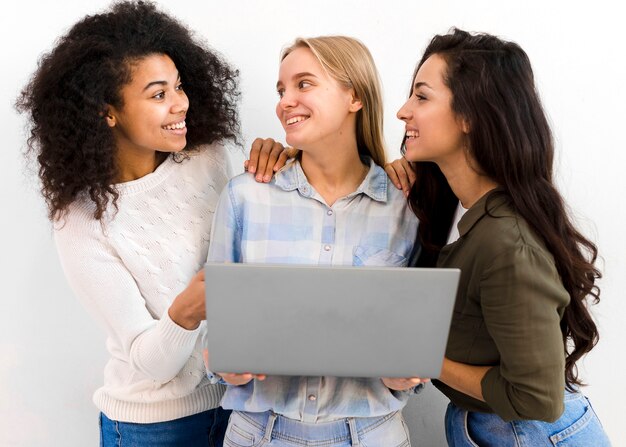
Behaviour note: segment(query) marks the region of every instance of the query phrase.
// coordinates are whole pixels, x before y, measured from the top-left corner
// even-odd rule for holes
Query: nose
[[[405,121],[410,120],[412,116],[410,108],[408,106],[408,101],[409,103],[408,99],[403,106],[399,109],[396,115],[399,120]]]
[[[281,109],[284,110],[289,109],[287,108],[293,107],[298,103],[294,94],[292,94],[286,90],[285,89],[281,97],[278,104]]]
[[[189,107],[189,100],[185,92],[181,90],[175,95],[175,99],[172,104],[171,110],[173,114],[177,114],[186,113]]]

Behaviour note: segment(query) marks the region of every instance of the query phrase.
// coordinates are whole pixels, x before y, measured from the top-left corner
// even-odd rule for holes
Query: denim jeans
[[[225,432],[230,412],[220,407],[194,415],[170,421],[155,423],[130,423],[115,421],[100,412],[100,447],[176,447],[180,446],[191,447],[222,447]]]
[[[308,446],[341,447],[359,446],[364,447],[372,446],[383,447],[410,447],[409,434],[401,412],[395,412],[385,416],[368,418],[348,418],[330,422],[316,423],[304,423],[269,412],[259,413],[251,413],[234,411],[231,416],[224,440],[224,447],[287,447]]]
[[[495,414],[465,411],[451,403],[447,407],[445,419],[446,438],[450,447],[493,447],[609,447],[610,441],[605,433],[599,420],[587,398],[583,394],[566,392],[564,399],[565,408],[563,413],[557,421],[551,423],[533,420],[520,420],[505,422]]]

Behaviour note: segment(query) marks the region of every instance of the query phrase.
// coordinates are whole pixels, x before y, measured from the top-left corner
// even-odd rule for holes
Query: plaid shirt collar
[[[355,191],[346,197],[350,197],[361,193],[365,194],[375,201],[386,203],[388,199],[388,178],[383,168],[379,166],[369,157],[362,157],[363,162],[369,164],[369,170],[363,181]],[[276,186],[286,191],[298,190],[300,194],[306,197],[311,197],[315,194],[315,190],[308,181],[303,171],[299,160],[297,159],[289,163],[276,173],[274,180]]]

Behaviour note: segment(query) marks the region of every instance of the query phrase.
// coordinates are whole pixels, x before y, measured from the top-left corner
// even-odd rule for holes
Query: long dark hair
[[[552,134],[535,87],[533,73],[528,56],[518,45],[487,34],[473,34],[454,28],[449,34],[435,36],[428,46],[414,74],[431,55],[437,54],[445,60],[447,65],[444,81],[453,94],[451,107],[457,116],[463,117],[469,124],[468,146],[471,154],[483,173],[495,181],[502,189],[512,206],[541,238],[552,255],[564,286],[571,298],[561,321],[566,357],[565,377],[568,388],[581,384],[575,363],[594,347],[599,337],[597,328],[588,310],[588,296],[594,304],[599,302],[600,291],[595,282],[602,275],[595,265],[598,251],[596,246],[576,229],[567,214],[563,199],[555,187],[552,180],[554,149]],[[438,253],[445,243],[456,204],[450,188],[438,167],[432,163],[416,163],[418,178],[409,195],[410,206],[421,220],[419,236],[425,249],[420,260],[421,265],[434,265]],[[444,229],[435,228],[444,222]]]
[[[16,101],[18,111],[29,113],[30,124],[29,153],[36,154],[43,195],[48,205],[50,220],[59,219],[69,205],[82,196],[95,203],[94,218],[100,219],[110,201],[115,205],[118,195],[113,184],[118,174],[115,140],[103,117],[106,104],[122,108],[120,89],[130,81],[133,63],[152,54],[166,54],[172,59],[178,70],[190,103],[186,123],[188,130],[186,151],[224,139],[236,140],[239,133],[236,103],[238,98],[237,73],[217,54],[195,38],[186,27],[148,2],[131,1],[114,4],[109,11],[83,18],[59,39],[53,50],[42,57],[37,70]]]

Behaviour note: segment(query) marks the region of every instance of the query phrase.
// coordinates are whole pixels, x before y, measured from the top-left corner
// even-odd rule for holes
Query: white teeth
[[[163,126],[164,129],[169,130],[173,130],[182,129],[186,127],[186,123],[185,121],[181,121],[181,122],[165,126]]]
[[[405,134],[407,138],[414,138],[419,137],[419,132],[415,131],[406,131],[406,134]]]
[[[296,117],[291,118],[287,120],[286,119],[286,124],[288,125],[303,121],[308,118],[305,116],[298,116]]]

